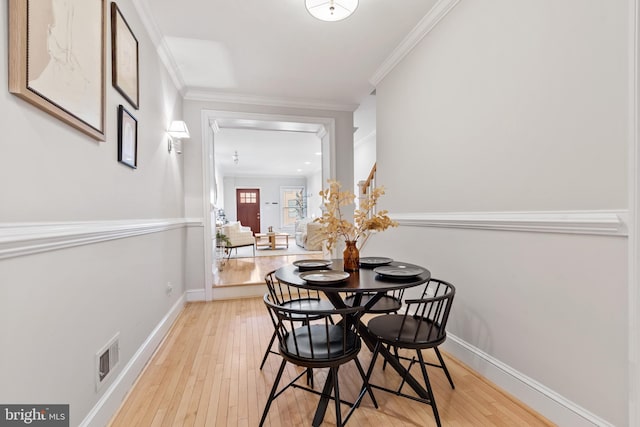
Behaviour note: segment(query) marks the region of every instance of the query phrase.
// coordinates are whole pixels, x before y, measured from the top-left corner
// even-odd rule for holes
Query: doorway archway
[[[214,207],[217,202],[217,193],[220,183],[216,178],[215,161],[215,134],[224,127],[235,128],[309,132],[315,133],[321,141],[322,153],[322,182],[336,178],[336,152],[335,119],[330,117],[303,116],[214,110],[202,110],[201,121],[203,140],[202,146],[203,172],[203,214],[204,221],[203,236],[205,260],[204,264],[205,290],[205,300],[213,300],[213,271],[212,267],[216,261],[216,254],[212,242],[215,235],[215,222]]]

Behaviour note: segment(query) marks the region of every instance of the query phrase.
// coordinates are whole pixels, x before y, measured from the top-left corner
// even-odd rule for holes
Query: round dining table
[[[394,261],[383,265],[401,273],[402,269],[411,270],[419,273],[414,275],[384,275],[375,271],[375,265],[362,267],[357,271],[349,273],[349,277],[344,279],[324,282],[320,281],[308,281],[303,278],[306,272],[320,271],[322,270],[302,270],[295,265],[289,264],[276,270],[275,277],[282,282],[300,288],[321,291],[336,308],[342,308],[346,307],[344,296],[349,295],[354,295],[353,307],[361,304],[363,294],[375,294],[371,297],[365,299],[364,310],[365,314],[380,299],[388,292],[400,289],[415,287],[429,282],[431,275],[430,271],[423,267],[412,264]],[[427,399],[429,395],[425,388],[413,377],[393,354],[384,346],[380,346],[380,354],[388,363],[420,397]],[[319,425],[324,417],[331,393],[332,382],[328,375],[320,401],[314,417],[313,426]],[[358,319],[356,326],[360,336],[370,350],[374,349],[377,339],[368,329],[362,320]],[[336,272],[344,272],[344,265],[342,259],[333,259],[326,268]]]

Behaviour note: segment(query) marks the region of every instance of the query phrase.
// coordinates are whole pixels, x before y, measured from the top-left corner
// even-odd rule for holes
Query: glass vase
[[[343,253],[343,258],[344,270],[348,272],[359,271],[359,251],[356,245],[356,241],[350,241],[346,240],[346,247]]]

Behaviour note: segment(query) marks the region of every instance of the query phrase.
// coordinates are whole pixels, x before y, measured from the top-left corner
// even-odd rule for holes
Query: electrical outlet
[[[171,296],[173,291],[173,287],[171,282],[168,282],[167,285],[166,290],[166,294],[169,296]]]

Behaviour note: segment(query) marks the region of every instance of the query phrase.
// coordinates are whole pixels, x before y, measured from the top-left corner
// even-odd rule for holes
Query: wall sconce
[[[171,152],[173,148],[177,154],[182,154],[182,148],[181,139],[189,139],[190,135],[187,126],[185,122],[181,120],[173,120],[167,131],[170,136],[168,144],[168,151]]]
[[[236,150],[232,156],[232,158],[234,162],[234,164],[238,164],[239,162],[239,158],[237,150]]]

